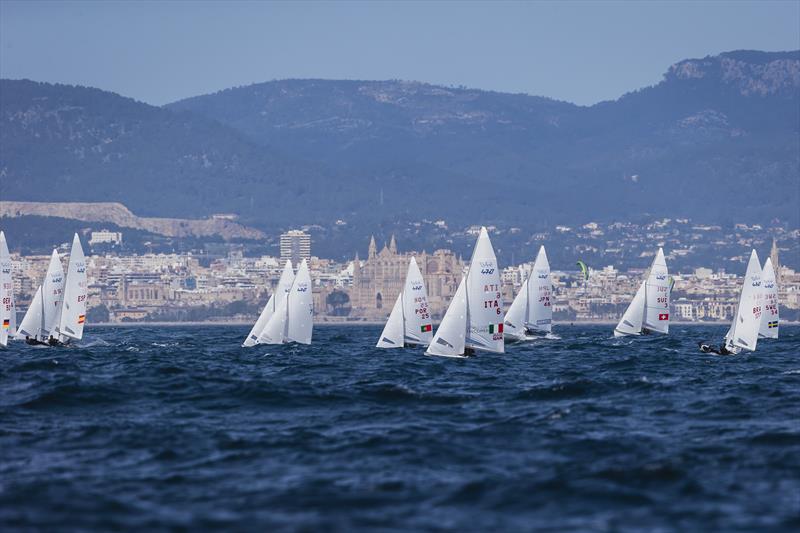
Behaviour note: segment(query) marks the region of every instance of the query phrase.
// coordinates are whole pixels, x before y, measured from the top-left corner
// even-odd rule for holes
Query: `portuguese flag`
[[[430,324],[426,324],[421,326],[421,332],[423,333],[432,331],[432,325]]]
[[[490,324],[489,327],[489,332],[490,334],[499,333],[503,333],[503,324],[501,323],[496,325],[494,324]]]

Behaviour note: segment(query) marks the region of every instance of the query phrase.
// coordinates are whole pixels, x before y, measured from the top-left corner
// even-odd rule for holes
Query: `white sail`
[[[392,309],[391,313],[376,345],[377,348],[396,348],[404,346],[403,298],[403,296],[401,292],[398,296]]]
[[[645,282],[643,281],[614,331],[614,336],[618,337],[630,335],[640,335],[641,333],[645,310]]]
[[[7,346],[9,337],[13,337],[16,332],[16,310],[13,290],[12,267],[12,263],[5,237],[4,232],[0,231],[0,345]]]
[[[427,293],[422,274],[414,257],[410,259],[402,297],[402,301],[404,328],[404,342],[408,344],[415,344],[426,345],[430,343],[432,338],[432,321],[429,308]]]
[[[294,273],[292,267],[291,261],[287,260],[276,287],[243,344],[244,347],[249,347],[259,343],[259,336],[274,313],[280,301],[286,297],[294,279]]]
[[[552,328],[552,307],[551,303],[552,293],[552,284],[550,268],[544,246],[541,246],[536,258],[528,287],[528,310],[525,322],[528,329],[549,334]]]
[[[37,340],[42,324],[43,309],[42,288],[40,285],[36,291],[29,307],[20,324],[15,337],[20,338],[30,337]]]
[[[645,301],[646,306],[643,327],[653,332],[668,334],[669,322],[669,288],[670,284],[668,271],[663,250],[659,248],[646,280]]]
[[[749,260],[736,312],[731,326],[725,338],[727,350],[733,353],[738,353],[742,348],[753,352],[756,348],[762,313],[763,294],[760,263],[755,250],[753,250]]]
[[[524,281],[504,318],[504,337],[510,341],[518,341],[526,338],[526,331],[525,318],[528,311],[529,285],[530,278],[528,277]]]
[[[313,328],[313,299],[311,279],[305,258],[301,263],[290,292],[287,298],[288,307],[287,311],[288,321],[285,342],[296,342],[302,344],[311,344]]]
[[[51,256],[51,260],[42,287],[43,313],[42,328],[39,335],[41,340],[47,340],[51,335],[55,335],[59,323],[61,312],[61,305],[63,300],[64,276],[63,268],[56,250],[54,250]]]
[[[498,353],[504,353],[503,323],[504,317],[500,275],[495,254],[492,247],[486,228],[482,227],[475,247],[467,276],[466,289],[468,326],[466,340],[466,345],[475,349]]]
[[[258,340],[258,344],[282,344],[286,337],[286,329],[288,316],[287,311],[287,304],[288,298],[284,298],[280,302],[264,328],[260,334]]]
[[[768,257],[765,262],[762,272],[762,285],[764,298],[762,309],[762,316],[760,324],[759,336],[763,338],[778,338],[779,334],[779,313],[778,290],[776,280],[775,272],[770,258]]]
[[[448,357],[464,357],[465,345],[465,338],[467,325],[466,277],[462,277],[456,292],[434,336],[425,353],[429,355],[434,355]]]
[[[81,340],[84,328],[87,302],[87,280],[85,256],[77,232],[73,239],[64,287],[63,300],[59,323],[56,329],[60,341],[64,342],[70,339]]]

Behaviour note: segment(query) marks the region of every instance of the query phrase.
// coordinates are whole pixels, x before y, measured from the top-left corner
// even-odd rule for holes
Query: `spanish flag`
[[[83,324],[85,321],[85,315],[79,315],[78,320],[77,319],[78,324]]]

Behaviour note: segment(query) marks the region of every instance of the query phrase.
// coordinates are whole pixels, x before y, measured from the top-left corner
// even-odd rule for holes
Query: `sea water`
[[[783,327],[780,340],[760,341],[756,353],[726,357],[698,353],[697,341],[722,339],[726,326],[688,327],[673,325],[669,336],[615,339],[609,326],[556,326],[559,338],[508,346],[505,355],[481,354],[466,360],[425,357],[421,349],[377,350],[374,346],[381,327],[316,327],[313,346],[239,346],[250,328],[234,326],[87,328],[85,339],[70,348],[30,348],[19,342],[0,352],[0,525],[1,529],[278,530],[573,530],[710,530],[800,529],[800,328]]]

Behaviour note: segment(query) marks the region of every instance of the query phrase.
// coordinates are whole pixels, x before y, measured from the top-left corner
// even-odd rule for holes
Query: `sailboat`
[[[244,342],[242,347],[250,347],[259,343],[259,337],[276,310],[286,297],[290,290],[295,277],[291,261],[287,260],[276,287]]]
[[[5,237],[4,232],[0,230],[0,346],[7,347],[9,338],[13,338],[16,332],[16,310],[13,290],[12,267],[12,263]]]
[[[504,324],[504,334],[507,341],[518,341],[525,340],[529,335],[537,333],[547,334],[551,332],[552,326],[552,308],[551,304],[552,288],[552,283],[549,264],[544,246],[541,246],[536,258],[531,275],[524,281],[505,317]]]
[[[778,291],[775,273],[772,263],[771,258],[767,257],[762,271],[763,305],[759,333],[759,338],[778,338],[779,330],[779,314]]]
[[[724,352],[728,354],[739,354],[742,349],[754,351],[756,347],[761,323],[763,299],[762,276],[762,271],[756,251],[752,250],[748,264],[734,319],[725,337]]]
[[[669,327],[669,316],[670,284],[668,271],[663,251],[660,247],[646,277],[643,281],[614,331],[614,337],[634,335],[644,335],[654,332],[667,334]]]
[[[310,275],[306,260],[304,258],[293,280],[288,294],[278,305],[259,336],[258,342],[265,344],[282,344],[294,342],[301,344],[311,344],[313,325],[313,299]]]
[[[48,344],[51,339],[55,339],[56,331],[59,323],[64,283],[64,272],[57,251],[53,250],[50,262],[42,284],[38,288],[24,317],[18,329],[16,337],[24,337],[28,344]]]
[[[471,354],[473,350],[480,350],[496,353],[504,353],[503,320],[503,306],[499,271],[496,258],[486,228],[482,227],[476,243],[467,273],[462,279],[441,323],[425,353],[431,355],[450,357],[464,357]]]
[[[61,306],[59,319],[55,331],[58,334],[54,336],[55,344],[66,344],[73,340],[81,340],[85,323],[87,303],[87,284],[86,263],[84,254],[78,234],[76,233],[73,238],[64,286],[63,300]]]
[[[410,259],[404,287],[396,300],[388,320],[377,344],[377,348],[392,348],[430,344],[432,336],[432,323],[428,305],[427,293],[422,275],[414,257]]]

